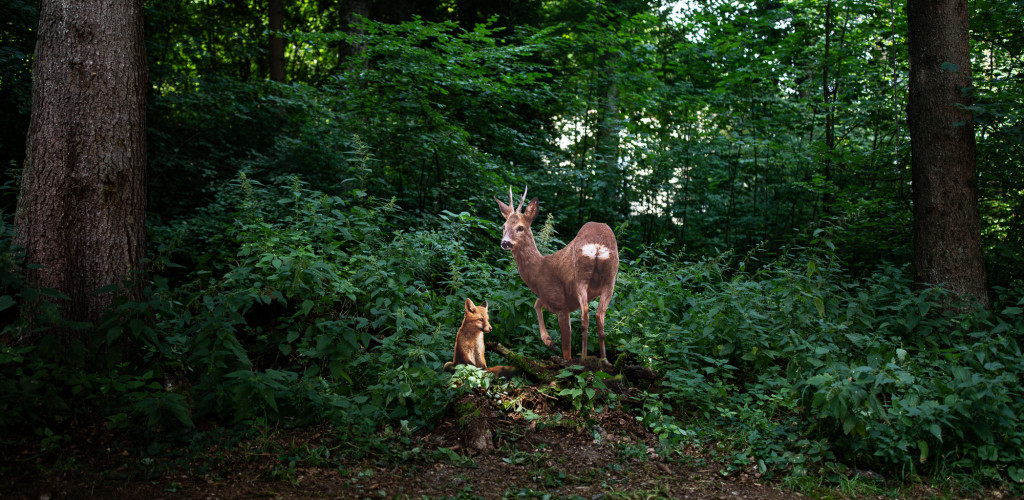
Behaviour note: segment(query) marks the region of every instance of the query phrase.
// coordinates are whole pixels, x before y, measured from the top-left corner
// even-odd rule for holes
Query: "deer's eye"
[[[518,232],[522,232],[524,229],[524,227],[522,226],[518,226],[517,229]]]

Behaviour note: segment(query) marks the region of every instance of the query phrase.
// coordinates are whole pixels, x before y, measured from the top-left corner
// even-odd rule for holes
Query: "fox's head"
[[[489,322],[488,307],[486,300],[482,305],[476,305],[467,297],[465,304],[465,312],[463,326],[472,326],[477,328],[484,333],[488,333],[493,330]]]

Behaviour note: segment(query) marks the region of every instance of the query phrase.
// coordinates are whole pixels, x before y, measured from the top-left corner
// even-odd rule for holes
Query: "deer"
[[[605,344],[605,315],[613,295],[618,269],[619,257],[616,238],[608,224],[587,221],[579,230],[575,238],[563,248],[549,255],[542,255],[536,245],[531,226],[539,211],[539,200],[535,197],[523,208],[529,186],[524,189],[518,208],[513,209],[514,201],[511,186],[509,190],[509,205],[494,197],[505,220],[500,247],[511,252],[522,280],[538,298],[534,306],[538,321],[542,343],[558,352],[557,347],[545,328],[544,308],[557,315],[561,337],[561,354],[564,359],[571,359],[571,340],[570,313],[581,309],[582,356],[587,357],[587,341],[589,322],[589,302],[599,297],[596,315],[598,336],[600,345],[600,359],[607,360]]]

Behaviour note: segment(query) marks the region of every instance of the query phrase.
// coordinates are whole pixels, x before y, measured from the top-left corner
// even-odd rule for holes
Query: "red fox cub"
[[[465,310],[463,322],[458,331],[456,337],[453,361],[444,364],[443,371],[454,371],[455,366],[461,364],[472,365],[499,376],[511,377],[519,373],[515,368],[505,366],[487,367],[485,356],[484,334],[493,331],[489,322],[488,307],[486,300],[482,305],[475,305],[468,297],[465,302]]]

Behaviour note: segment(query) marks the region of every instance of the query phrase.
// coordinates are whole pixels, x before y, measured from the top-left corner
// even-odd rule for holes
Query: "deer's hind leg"
[[[588,354],[588,338],[589,316],[589,306],[587,293],[587,289],[585,287],[577,292],[577,299],[580,305],[581,315],[581,356],[585,358]]]
[[[609,290],[601,295],[599,301],[596,313],[597,325],[597,329],[599,338],[600,350],[600,354],[601,358],[607,360],[605,345],[605,334],[604,330],[605,322],[605,315],[613,294],[613,290]]]

